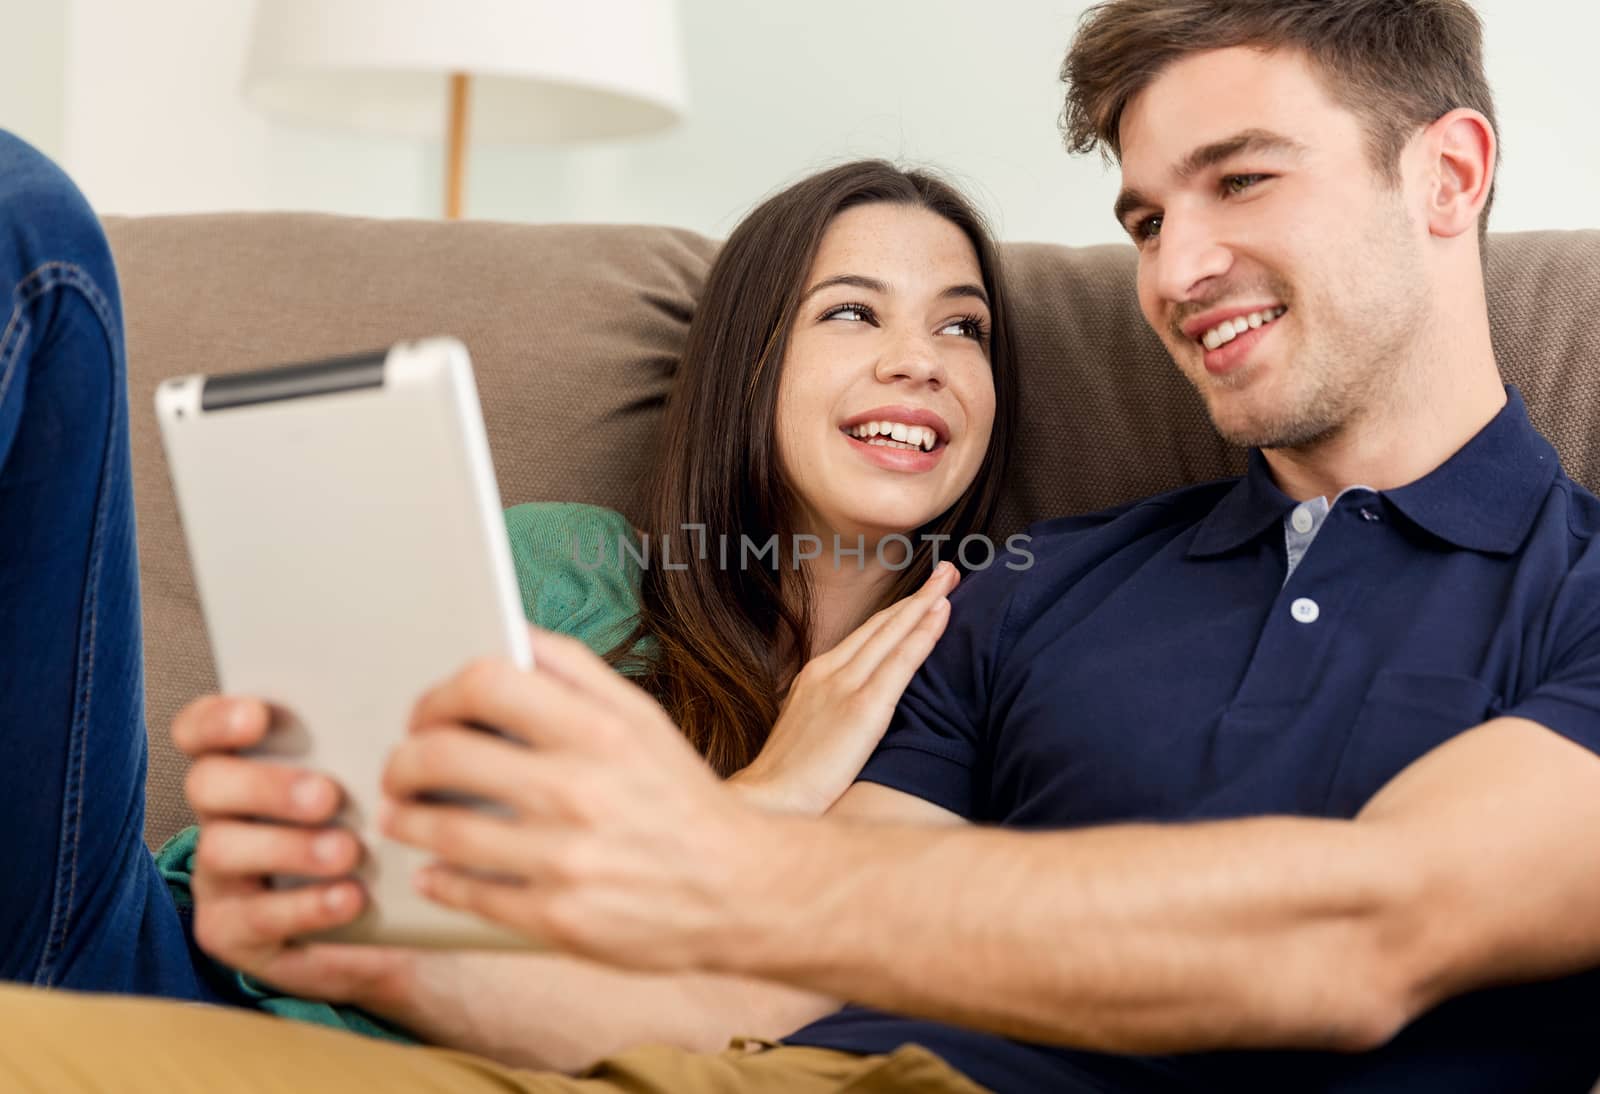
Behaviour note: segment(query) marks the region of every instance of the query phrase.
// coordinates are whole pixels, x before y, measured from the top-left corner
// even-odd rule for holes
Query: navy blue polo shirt
[[[1401,769],[1446,740],[1497,715],[1528,718],[1594,752],[1600,745],[1600,501],[1566,477],[1551,446],[1534,430],[1514,387],[1505,407],[1474,439],[1424,479],[1391,491],[1347,490],[1328,506],[1302,507],[1278,489],[1258,452],[1243,477],[1179,490],[1106,513],[1046,522],[1031,529],[1034,565],[1018,572],[998,566],[963,581],[946,635],[908,689],[887,735],[861,777],[918,796],[977,822],[1031,829],[1284,815],[1349,818]],[[851,1007],[799,1031],[788,1042],[871,1054],[918,1042],[995,1091],[1216,1090],[1475,1092],[1587,1089],[1600,1069],[1600,970],[1557,981],[1481,991],[1443,1003],[1373,1053],[1228,1052],[1162,1057],[1125,1057],[1057,1049]]]

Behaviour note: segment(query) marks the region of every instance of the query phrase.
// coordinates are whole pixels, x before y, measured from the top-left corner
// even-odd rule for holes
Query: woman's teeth
[[[938,443],[938,434],[932,428],[887,421],[873,421],[850,427],[845,430],[847,434],[871,445],[908,450],[931,451]]]
[[[1286,307],[1277,306],[1227,320],[1204,332],[1199,339],[1207,350],[1213,350],[1230,342],[1246,331],[1272,323],[1286,312]]]

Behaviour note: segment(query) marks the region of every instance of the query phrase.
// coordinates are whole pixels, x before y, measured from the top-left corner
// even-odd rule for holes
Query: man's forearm
[[[669,1044],[699,1051],[720,1051],[733,1036],[779,1037],[836,1008],[838,1003],[813,993],[769,983],[713,974],[660,976],[626,973],[555,954],[417,952],[360,1002],[364,1008],[403,1027],[430,1044],[478,1053],[512,1066],[576,1072],[608,1056],[645,1043]]]
[[[1384,1040],[1410,1013],[1408,956],[1420,945],[1421,924],[1407,921],[1416,876],[1379,840],[1355,822],[1264,818],[1183,826],[1129,826],[1040,835],[971,828],[936,830],[786,822],[780,868],[766,873],[748,906],[756,911],[719,967],[768,976],[876,1006],[1030,1039],[1119,1051],[1174,1051],[1234,1045],[1358,1048]]]

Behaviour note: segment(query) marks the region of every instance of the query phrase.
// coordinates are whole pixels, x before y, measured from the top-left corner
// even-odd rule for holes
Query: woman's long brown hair
[[[741,535],[760,548],[773,536],[784,546],[794,533],[794,502],[778,460],[775,428],[780,370],[807,276],[824,234],[835,216],[852,207],[878,202],[924,207],[960,228],[975,248],[990,306],[990,358],[995,390],[995,419],[989,446],[976,478],[951,507],[909,534],[916,549],[874,610],[913,592],[931,571],[932,542],[923,533],[950,536],[950,544],[987,528],[998,500],[1016,409],[1012,321],[1001,279],[996,247],[980,215],[956,189],[932,175],[875,160],[848,163],[806,178],[762,203],[734,230],[712,266],[687,337],[682,363],[666,408],[663,454],[647,487],[645,528],[653,556],[643,572],[640,621],[608,659],[621,665],[640,636],[653,636],[659,648],[635,679],[656,697],[714,769],[727,776],[755,759],[778,716],[781,690],[810,653],[810,594],[785,598],[780,568],[791,565],[785,553],[741,565]],[[665,566],[659,552],[663,537],[672,540],[673,568]],[[719,558],[722,542],[728,543],[727,566]],[[707,558],[695,557],[702,542]]]

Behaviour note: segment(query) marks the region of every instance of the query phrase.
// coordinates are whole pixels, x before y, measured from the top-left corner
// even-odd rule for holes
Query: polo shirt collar
[[[1187,553],[1189,557],[1211,557],[1229,552],[1254,539],[1280,520],[1297,503],[1277,487],[1264,456],[1259,449],[1250,449],[1246,474],[1222,498],[1198,526],[1196,535]]]
[[[1518,388],[1507,384],[1507,404],[1479,433],[1435,470],[1414,482],[1379,495],[1416,525],[1456,547],[1494,554],[1512,554],[1522,545],[1560,465],[1553,447],[1533,428]],[[1277,524],[1296,503],[1276,486],[1264,456],[1257,450],[1250,451],[1248,471],[1201,522],[1187,555],[1204,558],[1230,552]]]

